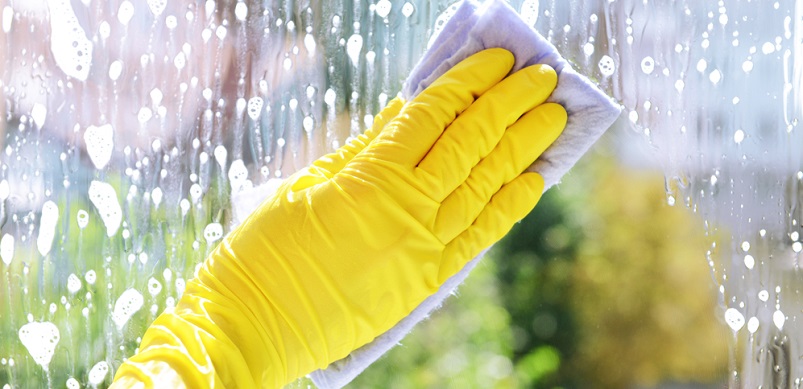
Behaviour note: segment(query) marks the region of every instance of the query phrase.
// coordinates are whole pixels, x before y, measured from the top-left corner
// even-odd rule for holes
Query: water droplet
[[[741,312],[734,308],[728,308],[725,313],[725,320],[728,325],[734,332],[738,332],[744,325],[745,321],[744,317]]]
[[[109,78],[114,81],[118,80],[122,72],[123,65],[121,61],[117,60],[113,62],[112,62],[109,67],[108,74]]]
[[[139,122],[141,123],[145,123],[150,120],[153,116],[153,112],[150,108],[146,107],[142,107],[139,111],[138,115],[137,116]]]
[[[408,18],[414,13],[415,9],[414,5],[413,4],[409,2],[405,2],[405,3],[402,7],[402,14],[407,18]]]
[[[709,79],[712,83],[716,84],[720,82],[722,77],[721,73],[718,69],[714,69],[709,75]]]
[[[42,256],[46,256],[50,252],[55,234],[59,216],[59,208],[53,201],[48,201],[43,204],[42,213],[40,221],[39,233],[37,239],[37,246],[38,250]]]
[[[651,74],[654,70],[655,66],[655,62],[653,58],[650,56],[646,56],[641,62],[641,67],[642,71],[646,74]]]
[[[734,133],[734,142],[738,144],[739,144],[744,140],[745,136],[745,134],[743,130],[739,129]]]
[[[161,283],[157,280],[155,278],[151,277],[148,281],[148,290],[151,295],[155,297],[157,295],[161,292],[162,288],[162,287]]]
[[[742,68],[745,73],[749,73],[753,68],[753,62],[749,60],[743,61]]]
[[[332,89],[330,88],[325,92],[324,96],[324,100],[327,105],[331,107],[334,107],[336,100],[336,92]]]
[[[586,42],[583,46],[583,51],[586,57],[590,57],[594,53],[595,49],[594,44],[590,42]]]
[[[741,244],[741,249],[746,252],[749,251],[751,246],[749,242],[745,241],[744,240]]]
[[[165,24],[168,29],[172,30],[176,28],[178,24],[178,19],[173,15],[168,15],[165,20]]]
[[[769,298],[769,294],[767,290],[761,290],[760,292],[759,290],[757,297],[758,295],[759,300],[764,301],[762,302],[767,302]]]
[[[315,54],[316,48],[317,45],[314,37],[313,34],[307,33],[304,38],[304,45],[307,51],[309,56],[313,56]]]
[[[783,327],[785,323],[786,318],[784,313],[780,310],[776,310],[773,314],[773,322],[775,325],[779,330],[783,330]]]
[[[175,67],[179,70],[183,69],[186,65],[186,56],[184,52],[179,52],[174,59],[173,63]],[[181,88],[186,90],[186,86],[185,88]]]
[[[182,216],[186,216],[186,215],[190,209],[191,204],[190,204],[189,200],[185,199],[182,199],[179,204],[182,214]]]
[[[755,265],[755,261],[754,257],[748,254],[744,258],[744,262],[745,266],[749,269],[753,269]]]
[[[775,50],[775,45],[771,42],[765,42],[762,46],[762,48],[761,49],[763,54],[770,54],[774,52]]]
[[[696,67],[697,71],[702,72],[700,73],[704,72],[707,68],[707,61],[704,59],[700,59],[697,64]]]
[[[314,129],[314,119],[310,116],[305,116],[302,122],[302,125],[305,131],[309,133],[310,132]]]
[[[225,26],[221,25],[215,29],[215,34],[218,38],[220,41],[224,40],[227,34],[227,29]]]

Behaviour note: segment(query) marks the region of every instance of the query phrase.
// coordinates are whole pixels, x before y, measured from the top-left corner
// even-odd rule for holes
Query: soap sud
[[[316,51],[317,44],[313,35],[314,34],[307,33],[304,38],[304,45],[307,51],[308,55],[308,56],[313,57]]]
[[[112,320],[117,326],[118,330],[122,330],[132,316],[142,308],[144,301],[142,294],[135,289],[129,288],[122,293],[115,303],[112,315]]]
[[[118,230],[122,221],[122,210],[115,189],[109,184],[99,181],[93,180],[90,185],[89,192],[89,196],[90,200],[96,208],[102,219],[106,228],[108,237],[113,236]]]
[[[73,294],[77,293],[81,289],[82,285],[82,283],[80,279],[77,275],[73,273],[68,276],[67,285],[68,293]]]
[[[222,145],[218,145],[215,149],[213,153],[216,161],[217,161],[221,169],[221,170],[225,170],[228,155],[226,147]]]
[[[92,62],[93,43],[87,37],[77,18],[69,0],[48,0],[48,4],[51,28],[50,41],[54,60],[60,69],[69,76],[82,81],[87,80]]]
[[[158,207],[162,201],[163,197],[163,191],[158,187],[157,187],[152,190],[151,195],[151,199],[155,207]]]
[[[71,378],[68,378],[65,384],[67,389],[80,389],[80,384],[78,380],[73,377],[69,377]]]
[[[47,108],[40,103],[35,103],[32,108],[31,112],[31,116],[37,128],[43,128],[47,115]]]
[[[132,18],[134,13],[134,9],[133,5],[130,1],[126,0],[119,6],[117,13],[118,20],[122,25],[127,26],[129,22]]]
[[[238,2],[235,7],[235,15],[237,19],[241,21],[245,21],[248,13],[248,9],[246,3],[242,2]]]
[[[228,172],[228,176],[232,190],[235,193],[252,187],[253,186],[250,180],[248,180],[248,171],[244,163],[241,159],[237,159],[232,162]]]
[[[222,238],[223,234],[223,226],[219,223],[209,223],[204,229],[204,237],[207,243],[211,245],[213,243]]]
[[[536,23],[539,16],[539,0],[525,0],[522,4],[520,8],[520,14],[525,23],[531,26],[535,26]]]
[[[615,71],[615,63],[613,59],[607,55],[603,55],[598,64],[599,69],[602,75],[606,77],[612,76]]]
[[[10,6],[4,6],[2,14],[2,26],[3,32],[7,34],[11,29],[14,13],[14,9]]]
[[[390,13],[392,9],[392,3],[388,0],[379,0],[375,6],[374,11],[379,17],[383,18],[387,18]]]
[[[363,45],[363,37],[357,34],[353,34],[348,40],[346,46],[346,52],[352,63],[354,67],[358,66],[359,62],[360,53],[362,49]]]
[[[60,334],[56,325],[50,322],[38,322],[32,321],[22,326],[18,333],[19,339],[26,348],[36,363],[46,370],[54,354],[57,345],[60,339]]]
[[[10,195],[10,186],[8,181],[4,179],[4,180],[0,181],[0,201],[4,201],[8,199]]]
[[[156,296],[161,292],[162,288],[162,286],[160,282],[153,277],[150,277],[148,281],[148,290],[151,295],[155,297]]]
[[[747,324],[747,328],[750,333],[753,334],[757,331],[760,325],[759,319],[755,317],[751,317],[748,321]]]
[[[262,98],[257,96],[252,98],[248,100],[247,107],[247,111],[250,118],[255,121],[258,120],[261,114],[264,102]]]
[[[84,278],[87,283],[91,285],[95,284],[97,278],[96,273],[94,270],[90,270],[85,273],[85,274]]]
[[[730,308],[726,310],[724,317],[727,324],[734,332],[738,332],[745,324],[745,319],[741,312],[734,308]]]
[[[15,236],[5,233],[0,241],[0,258],[6,265],[10,265],[12,260],[14,256],[15,246]]]
[[[57,205],[52,201],[48,201],[43,204],[42,213],[40,221],[39,232],[37,239],[37,248],[42,256],[46,256],[51,251],[59,216],[59,210]]]
[[[155,16],[159,16],[162,14],[166,7],[167,0],[148,0],[147,2],[150,10]]]
[[[82,229],[86,228],[89,222],[89,216],[88,212],[82,209],[78,211],[76,217],[77,223],[80,229]]]
[[[84,139],[87,152],[91,160],[97,169],[101,170],[107,165],[111,158],[113,151],[113,129],[110,123],[99,126],[89,126],[84,133]]]
[[[104,361],[100,361],[93,366],[90,370],[88,376],[89,383],[94,386],[101,385],[105,380],[109,372],[109,365]]]
[[[427,48],[431,47],[437,37],[441,32],[444,28],[448,22],[456,13],[458,9],[458,5],[457,3],[450,6],[441,13],[436,20],[433,29],[432,34],[427,44]]]

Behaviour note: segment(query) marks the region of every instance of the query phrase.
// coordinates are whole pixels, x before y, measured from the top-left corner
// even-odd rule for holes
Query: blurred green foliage
[[[449,299],[430,319],[417,327],[404,341],[349,385],[356,388],[616,388],[653,387],[665,382],[722,383],[727,369],[727,330],[715,317],[716,297],[704,256],[714,238],[706,237],[700,221],[688,209],[667,206],[660,172],[632,169],[596,155],[566,178],[559,188],[548,191],[534,211],[511,231],[460,288],[458,297]]]

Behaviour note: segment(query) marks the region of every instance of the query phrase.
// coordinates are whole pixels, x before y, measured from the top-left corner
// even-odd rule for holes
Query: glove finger
[[[567,117],[565,109],[558,104],[548,103],[537,107],[525,115],[507,130],[499,143],[490,154],[474,167],[466,181],[451,193],[442,203],[435,221],[433,232],[443,242],[449,242],[471,225],[486,206],[491,198],[504,185],[515,179],[549,147],[565,128]]]
[[[438,277],[438,281],[442,283],[462,269],[465,264],[501,238],[511,229],[514,224],[522,219],[533,209],[540,198],[544,187],[544,180],[539,174],[526,172],[501,188],[479,215],[473,224],[446,245]]]
[[[328,179],[338,172],[370,143],[374,140],[377,135],[381,133],[387,123],[394,119],[399,113],[404,104],[404,100],[400,98],[393,98],[388,104],[375,118],[372,127],[362,134],[348,142],[337,150],[324,156],[313,162],[312,166],[316,172]]]
[[[388,124],[388,130],[380,134],[370,156],[371,157],[407,166],[416,166],[429,151],[448,125],[474,102],[476,97],[482,95],[499,82],[508,74],[514,63],[514,59],[511,53],[503,49],[495,48],[482,51],[460,62],[449,70],[403,108],[397,119]]]
[[[448,127],[419,165],[418,173],[431,180],[434,192],[430,194],[435,200],[441,201],[465,181],[474,167],[494,149],[505,133],[505,129],[514,124],[523,115],[545,101],[553,91],[557,83],[557,73],[549,66],[540,64],[525,68],[506,78],[479,98]],[[525,142],[519,146],[524,147],[529,145]]]

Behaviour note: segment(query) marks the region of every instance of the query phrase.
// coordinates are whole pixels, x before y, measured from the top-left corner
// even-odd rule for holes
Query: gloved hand
[[[377,117],[371,130],[288,178],[272,196],[213,251],[172,312],[161,315],[143,337],[140,352],[122,365],[117,374],[118,381],[153,383],[150,373],[172,371],[172,379],[183,381],[187,387],[278,387],[314,370],[326,367],[391,328],[470,260],[501,237],[533,208],[543,190],[543,181],[537,173],[522,173],[563,130],[567,116],[561,105],[543,104],[556,85],[557,75],[546,65],[531,66],[506,78],[514,62],[512,55],[503,49],[489,49],[462,61],[409,103],[394,99]]]

